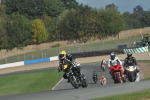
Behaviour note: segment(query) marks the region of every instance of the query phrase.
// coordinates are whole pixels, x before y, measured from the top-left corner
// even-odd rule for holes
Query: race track
[[[81,65],[82,67],[81,71],[85,74],[86,77],[88,82],[88,86],[87,88],[83,88],[81,87],[78,89],[74,89],[70,83],[68,83],[66,82],[68,81],[63,79],[54,89],[55,90],[42,92],[35,93],[31,93],[14,95],[4,96],[0,97],[0,100],[88,100],[94,98],[102,97],[112,95],[125,93],[137,91],[149,88],[150,81],[131,82],[121,83],[115,84],[108,73],[108,67],[105,72],[102,71],[99,66],[101,64],[97,63],[92,63],[88,64],[83,64]],[[92,74],[95,69],[96,73],[97,71],[98,77],[101,77],[103,75],[107,78],[108,82],[108,84],[104,86],[100,85],[100,84],[99,80],[95,85],[92,79]]]

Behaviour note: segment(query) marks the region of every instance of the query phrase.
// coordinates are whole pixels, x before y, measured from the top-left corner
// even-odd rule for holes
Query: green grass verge
[[[143,63],[150,63],[150,60],[137,60],[137,64],[138,62]]]
[[[150,98],[150,89],[146,89],[148,90],[137,91],[139,92],[134,92],[126,94],[117,95],[109,96],[101,98],[90,99],[93,100],[149,100]]]
[[[55,70],[46,70],[48,71],[34,72],[23,74],[10,75],[4,76],[0,76],[0,95],[1,95],[18,94],[31,92],[35,92],[51,90],[62,77],[62,72],[59,73]]]

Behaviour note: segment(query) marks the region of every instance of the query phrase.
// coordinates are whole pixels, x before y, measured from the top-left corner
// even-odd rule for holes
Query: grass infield
[[[58,81],[62,78],[62,74],[64,73],[61,72],[59,73],[55,70],[48,70],[46,71],[34,72],[22,74],[10,75],[4,76],[0,76],[0,96],[5,95],[14,94],[18,94],[32,92],[36,92],[43,91],[52,90],[52,89]]]

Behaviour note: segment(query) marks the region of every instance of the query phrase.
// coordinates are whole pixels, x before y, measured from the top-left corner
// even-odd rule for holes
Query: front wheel
[[[114,83],[121,83],[122,79],[121,81],[120,76],[117,72],[117,74],[115,74],[115,78]]]
[[[130,82],[134,82],[135,81],[135,77],[134,73],[129,72],[128,75],[128,79]]]
[[[88,86],[87,80],[85,78],[82,82],[82,87],[84,88]]]
[[[75,76],[69,76],[68,79],[74,88],[76,89],[80,86],[79,85]]]

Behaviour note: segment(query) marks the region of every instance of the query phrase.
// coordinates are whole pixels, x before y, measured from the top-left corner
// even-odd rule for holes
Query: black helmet
[[[131,57],[132,55],[132,53],[128,52],[127,55],[127,57]]]
[[[110,57],[113,61],[115,58],[115,53],[113,52],[110,54]]]

